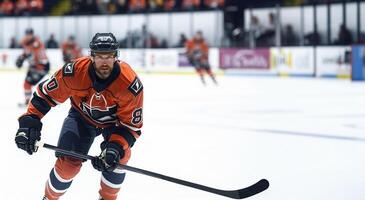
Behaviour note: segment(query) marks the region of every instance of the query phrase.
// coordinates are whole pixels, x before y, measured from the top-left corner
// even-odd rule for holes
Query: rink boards
[[[219,74],[234,75],[288,76],[325,77],[350,78],[351,70],[350,56],[351,50],[351,46],[333,46],[329,47],[298,47],[266,48],[255,49],[241,48],[211,48],[209,51],[209,61],[212,69]],[[172,48],[168,49],[120,49],[119,59],[125,61],[131,65],[136,71],[148,73],[171,74],[194,74],[194,70],[190,65],[185,55],[185,50],[182,48]],[[18,49],[0,49],[0,70],[10,70],[15,68],[15,59],[21,54],[22,50]],[[63,66],[62,54],[59,49],[47,49],[47,54],[50,60],[52,70],[55,70]],[[88,49],[83,50],[84,56],[89,54]]]

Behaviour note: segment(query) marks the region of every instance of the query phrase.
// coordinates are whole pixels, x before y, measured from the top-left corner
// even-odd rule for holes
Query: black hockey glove
[[[105,172],[109,172],[114,170],[118,165],[120,158],[121,160],[124,156],[124,151],[122,147],[118,144],[114,142],[108,142],[104,141],[101,145],[101,147],[102,151],[100,155],[96,157],[92,160],[93,167],[99,171]]]
[[[24,56],[20,55],[22,56],[20,56],[16,59],[16,63],[15,63],[17,67],[17,68],[21,68],[25,59]]]
[[[25,116],[20,117],[18,121],[19,121],[19,128],[16,134],[15,138],[15,142],[18,148],[22,149],[28,153],[28,154],[32,155],[32,153],[37,151],[38,149],[39,148],[35,146],[36,141],[40,141],[41,137],[41,134],[42,124],[39,118],[35,116],[27,115],[23,115]]]

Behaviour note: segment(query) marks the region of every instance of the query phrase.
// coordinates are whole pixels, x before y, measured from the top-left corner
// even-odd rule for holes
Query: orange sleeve
[[[50,109],[55,106],[65,101],[70,97],[71,91],[66,84],[63,78],[62,71],[64,70],[60,69],[56,73],[46,80],[40,83],[37,87],[34,93],[27,110],[27,114],[31,114],[36,115],[40,118],[47,114]]]
[[[134,136],[134,137],[138,138],[140,134],[140,130],[143,124],[143,91],[141,91],[137,96],[131,95],[130,96],[127,100],[124,100],[119,104],[117,114],[119,121],[120,124],[126,127],[130,130],[131,130]]]
[[[189,40],[185,42],[185,46],[189,51],[192,47],[192,41]]]
[[[203,52],[205,57],[208,58],[209,51],[209,47],[208,47],[207,43],[204,42],[202,46],[202,52]]]
[[[209,49],[208,45],[206,45],[208,44],[204,42],[203,46],[202,44],[202,49],[204,53],[208,53]]]
[[[124,76],[123,81],[119,84],[118,89],[122,88],[123,91],[118,98],[118,106],[117,113],[118,122],[115,133],[112,134],[110,141],[115,141],[119,143],[125,149],[131,147],[141,134],[141,129],[143,125],[143,86],[140,80],[131,68],[127,64],[123,64],[124,66],[123,70],[124,72]]]
[[[192,40],[188,40],[185,44],[186,50],[188,54],[192,53],[192,51],[194,48],[194,42]]]
[[[118,129],[118,133],[113,134],[109,141],[116,141],[125,149],[132,146],[136,140],[141,134],[141,129],[143,125],[143,91],[140,91],[136,96],[132,94],[127,97],[118,103],[118,107],[117,114],[119,122],[118,124],[119,128]]]

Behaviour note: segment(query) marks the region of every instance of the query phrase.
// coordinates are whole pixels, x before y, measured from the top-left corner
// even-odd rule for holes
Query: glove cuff
[[[118,151],[118,152],[120,156],[121,159],[124,155],[124,151],[122,147],[123,146],[121,146],[116,142],[108,142],[106,146],[106,148],[112,148]]]
[[[42,130],[42,123],[39,118],[38,116],[34,115],[22,115],[18,120],[20,129],[21,128],[25,127],[30,128],[34,128],[40,131]]]

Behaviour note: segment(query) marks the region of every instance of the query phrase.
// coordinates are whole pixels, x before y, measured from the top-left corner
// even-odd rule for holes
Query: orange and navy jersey
[[[188,56],[195,58],[193,59],[198,59],[207,60],[208,58],[208,54],[209,48],[205,41],[202,38],[201,40],[191,39],[186,42],[185,45],[187,52]]]
[[[70,60],[73,61],[78,58],[82,56],[81,49],[78,45],[74,42],[65,41],[65,42],[61,44],[61,48],[63,55],[69,57]]]
[[[141,133],[141,129],[143,122],[142,116],[143,102],[143,86],[136,74],[127,63],[120,61],[116,61],[111,74],[107,79],[103,80],[98,78],[95,71],[90,57],[82,57],[71,63],[66,64],[52,76],[47,80],[39,84],[28,107],[27,114],[35,115],[41,118],[53,107],[70,99],[73,108],[78,111],[85,121],[97,128],[119,127],[120,132],[110,138],[113,139],[118,138],[119,134],[125,141],[120,143],[123,145],[128,144],[131,146]]]
[[[48,63],[48,59],[46,55],[44,44],[41,42],[39,38],[34,36],[30,39],[26,38],[24,38],[21,40],[21,44],[24,50],[23,55],[28,61],[31,67],[32,66],[45,65]]]

